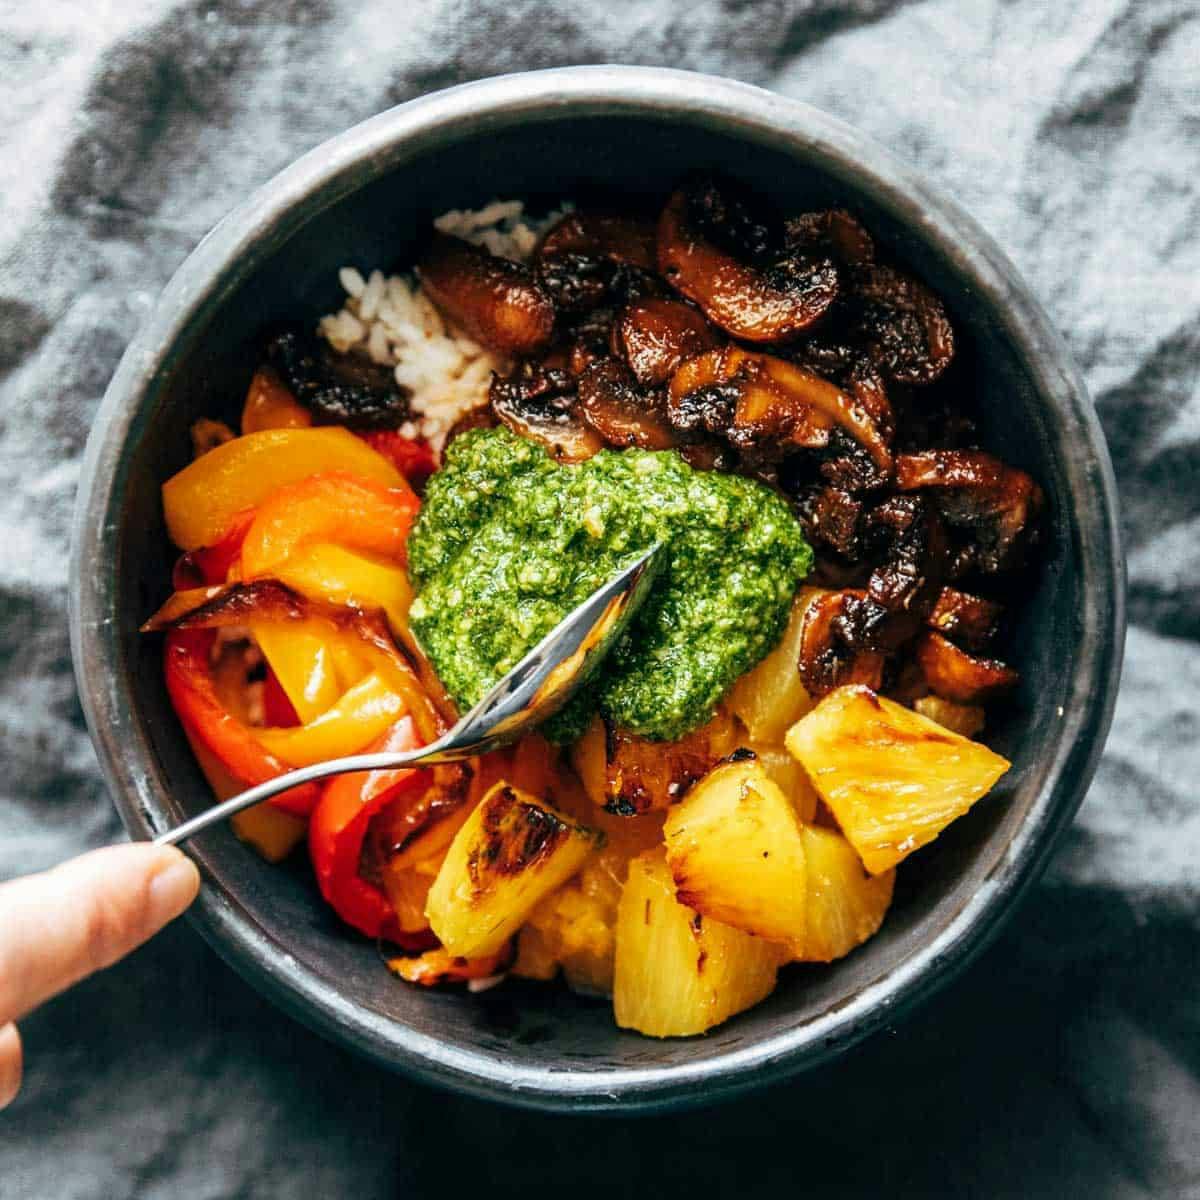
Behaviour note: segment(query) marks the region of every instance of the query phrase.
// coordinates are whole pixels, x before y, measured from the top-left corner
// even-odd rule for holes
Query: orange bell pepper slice
[[[242,578],[251,579],[273,575],[292,554],[305,544],[331,542],[393,561],[404,561],[407,538],[420,503],[409,485],[387,486],[343,471],[323,472],[278,489],[261,504],[241,548]]]
[[[241,431],[243,435],[270,429],[293,428],[306,428],[312,426],[313,420],[309,411],[300,404],[275,371],[269,367],[261,367],[254,374],[245,399],[241,420]]]
[[[204,747],[243,789],[266,781],[286,772],[290,768],[259,742],[251,728],[234,716],[218,696],[209,657],[215,634],[213,630],[176,630],[167,632],[164,650],[164,676],[169,697],[190,739]],[[306,784],[283,793],[269,801],[273,806],[301,816],[308,814],[316,804],[319,793],[316,784]]]
[[[406,482],[390,461],[349,431],[336,427],[268,429],[238,437],[204,454],[166,482],[162,489],[164,514],[170,538],[184,551],[214,544],[226,533],[236,515],[249,508],[256,508],[276,490],[322,472],[340,471],[381,484],[386,488],[408,489]]]
[[[255,510],[247,509],[235,515],[226,531],[214,544],[197,548],[184,554],[177,560],[172,573],[172,586],[177,592],[205,586],[217,586],[227,582],[230,570],[239,558],[245,537],[254,519]]]

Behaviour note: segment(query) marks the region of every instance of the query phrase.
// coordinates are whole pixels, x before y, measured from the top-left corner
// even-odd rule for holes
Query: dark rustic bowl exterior
[[[339,265],[403,264],[433,214],[502,197],[558,198],[596,191],[659,192],[686,168],[720,166],[793,206],[841,202],[860,212],[884,245],[942,293],[973,348],[965,382],[981,396],[985,443],[1038,477],[1050,500],[1043,570],[1009,649],[1024,677],[1017,703],[992,740],[1015,764],[995,793],[903,868],[895,904],[879,936],[829,968],[791,970],[770,1000],[700,1039],[655,1042],[614,1028],[608,1005],[577,999],[556,988],[517,985],[478,995],[410,989],[386,974],[373,947],[338,926],[303,871],[269,867],[219,828],[192,843],[207,882],[192,916],[203,934],[232,965],[300,1020],[387,1065],[457,1090],[532,1107],[623,1111],[702,1103],[780,1078],[836,1055],[942,984],[985,944],[1039,871],[1086,792],[1109,725],[1122,654],[1124,576],[1110,463],[1091,405],[1062,344],[1007,260],[968,216],[877,145],[815,109],[730,81],[668,70],[592,66],[503,77],[438,93],[384,113],[305,155],[222,222],[181,267],[119,367],[96,419],[80,483],[71,576],[73,654],[84,709],[105,775],[132,836],[148,838],[211,801],[160,682],[160,644],[136,628],[165,596],[171,556],[159,508],[159,485],[189,458],[188,424],[201,414],[235,416],[253,363],[255,336],[267,322],[336,308]]]

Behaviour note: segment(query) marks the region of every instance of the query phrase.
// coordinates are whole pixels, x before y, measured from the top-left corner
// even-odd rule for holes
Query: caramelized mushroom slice
[[[819,250],[829,254],[838,262],[853,268],[870,266],[874,262],[875,252],[874,241],[864,226],[848,211],[841,209],[830,209],[802,214],[785,222],[785,241],[791,247],[804,248],[812,252]]]
[[[659,220],[657,235],[657,261],[660,272],[675,289],[698,304],[710,320],[736,337],[759,343],[779,342],[798,335],[826,314],[839,293],[838,270],[830,258],[813,258],[802,252],[791,251],[760,265],[740,259],[714,242],[701,225],[712,227],[711,213],[728,210],[722,199],[713,200],[714,187],[710,184],[685,186],[671,196]],[[765,257],[771,252],[767,243],[758,248]]]
[[[624,359],[639,382],[647,387],[665,384],[677,368],[687,360],[715,348],[720,344],[716,333],[698,310],[683,301],[663,298],[649,298],[629,304],[618,316],[612,327],[611,342],[613,353]]]
[[[891,473],[891,456],[884,435],[861,404],[847,393],[819,376],[778,358],[731,345],[685,362],[673,375],[669,390],[668,408],[673,424],[685,423],[693,419],[694,397],[702,398],[704,411],[724,405],[733,409],[724,431],[739,449],[786,451],[787,447],[822,447],[828,445],[832,428],[841,427],[862,446],[883,474]]]
[[[873,637],[876,647],[892,651],[914,636],[937,601],[949,566],[949,548],[942,520],[934,507],[922,498],[913,496],[892,496],[875,507],[867,519],[867,534],[882,560],[872,571],[867,587],[868,596],[890,613]]]
[[[967,531],[973,540],[969,548],[969,564],[989,574],[1017,566],[1034,535],[1036,520],[1044,499],[1040,488],[1025,472],[1005,464],[991,454],[976,450],[932,450],[896,458],[896,483],[900,490],[934,489],[940,509],[949,525]]]
[[[961,704],[973,704],[992,699],[1009,691],[1018,683],[1018,672],[998,660],[974,657],[937,633],[928,630],[917,640],[915,658],[931,691],[944,699]]]
[[[604,446],[598,434],[585,423],[580,414],[574,379],[567,371],[526,363],[507,379],[494,376],[489,394],[493,410],[503,423],[518,434],[542,444],[558,461],[573,462],[589,458]]]
[[[618,448],[637,447],[650,450],[667,450],[679,444],[680,438],[664,415],[661,393],[657,398],[639,390],[631,373],[615,359],[602,359],[591,363],[578,378],[579,409],[584,421],[610,445]]]
[[[555,318],[554,304],[537,283],[530,268],[497,256],[460,239],[437,233],[415,269],[427,294],[447,317],[489,348],[505,356],[528,356],[544,348],[551,340]]]
[[[855,314],[853,324],[856,335],[863,342],[872,358],[893,381],[914,385],[927,385],[940,377],[953,359],[955,344],[953,330],[940,299],[921,283],[891,268],[875,267],[861,274],[851,304]]]
[[[338,353],[319,337],[297,328],[290,328],[273,335],[266,344],[266,357],[296,398],[320,420],[342,424],[355,429],[393,428],[409,417],[409,391],[396,383],[392,368],[376,363],[359,353]]]
[[[863,684],[876,690],[881,686],[885,657],[866,645],[869,635],[866,629],[869,609],[874,607],[864,591],[847,590],[819,594],[809,604],[802,619],[798,668],[805,689],[814,697],[820,697],[845,684]]]
[[[930,628],[969,651],[979,652],[995,635],[1002,609],[998,603],[945,586],[941,592],[935,605],[926,622]]]
[[[626,214],[592,211],[578,211],[566,214],[545,233],[535,253],[536,261],[566,254],[581,255],[593,258],[606,258],[650,271],[655,270],[655,227],[652,219]]]

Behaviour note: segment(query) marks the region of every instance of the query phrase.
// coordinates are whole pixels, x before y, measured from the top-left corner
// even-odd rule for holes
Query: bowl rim
[[[1038,792],[999,861],[966,905],[928,942],[835,1008],[738,1049],[675,1066],[598,1071],[534,1067],[450,1045],[359,1006],[331,982],[288,956],[248,920],[233,897],[206,886],[189,916],[224,960],[293,1016],[374,1060],[424,1081],[529,1108],[581,1111],[648,1110],[702,1105],[820,1064],[876,1030],[953,977],[989,943],[1042,868],[1081,803],[1100,756],[1115,704],[1124,644],[1125,573],[1112,468],[1098,419],[1064,343],[999,246],[957,204],[886,150],[842,121],[806,104],[728,79],[666,68],[589,65],[504,75],[432,93],[386,111],[322,143],[271,179],[218,224],[175,272],[154,311],[126,351],[99,407],[85,451],[76,501],[69,575],[70,636],[78,691],[106,782],[132,838],[148,838],[167,826],[166,814],[150,772],[129,749],[136,744],[131,691],[123,678],[113,563],[118,543],[117,507],[124,488],[127,445],[146,428],[148,403],[185,341],[259,264],[311,217],[379,176],[414,142],[434,144],[527,119],[570,116],[670,116],[818,163],[828,175],[867,184],[896,217],[947,257],[995,316],[1039,391],[1056,414],[1069,495],[1078,507],[1083,604],[1068,706]]]

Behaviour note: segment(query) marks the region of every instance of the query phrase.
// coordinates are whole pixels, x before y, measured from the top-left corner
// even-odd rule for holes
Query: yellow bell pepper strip
[[[357,752],[389,729],[407,711],[402,698],[379,674],[371,673],[350,689],[329,709],[304,725],[292,728],[256,729],[253,734],[268,753],[293,767],[301,767]]]
[[[316,542],[333,542],[389,561],[404,562],[407,538],[420,502],[408,484],[389,486],[345,472],[330,470],[279,488],[262,502],[243,542],[241,554],[242,576],[246,580],[277,575],[280,568],[301,547]]]
[[[201,547],[181,555],[173,568],[172,585],[178,591],[209,585],[222,585],[228,581],[231,569],[239,559],[243,542],[253,520],[255,513],[252,508],[235,515],[229,527],[219,540],[212,545]]]
[[[168,480],[162,487],[163,506],[168,532],[174,543],[185,551],[214,544],[226,533],[235,517],[248,508],[256,508],[276,490],[322,472],[343,471],[388,487],[407,490],[407,484],[391,462],[349,431],[338,427],[267,429],[239,437],[210,451]]]
[[[241,420],[241,433],[245,435],[268,429],[305,428],[312,426],[313,420],[308,410],[299,404],[291,392],[272,368],[264,366],[256,371],[251,381],[244,404]]]
[[[290,702],[301,724],[309,722],[331,707],[354,680],[343,684],[332,652],[326,623],[317,621],[294,621],[282,622],[260,619],[247,622],[250,632]]]
[[[333,543],[323,543],[306,547],[290,557],[273,571],[273,577],[303,595],[337,605],[349,605],[363,609],[379,609],[384,613],[393,632],[400,638],[408,631],[408,613],[414,595],[407,574],[402,568],[362,556]]]

